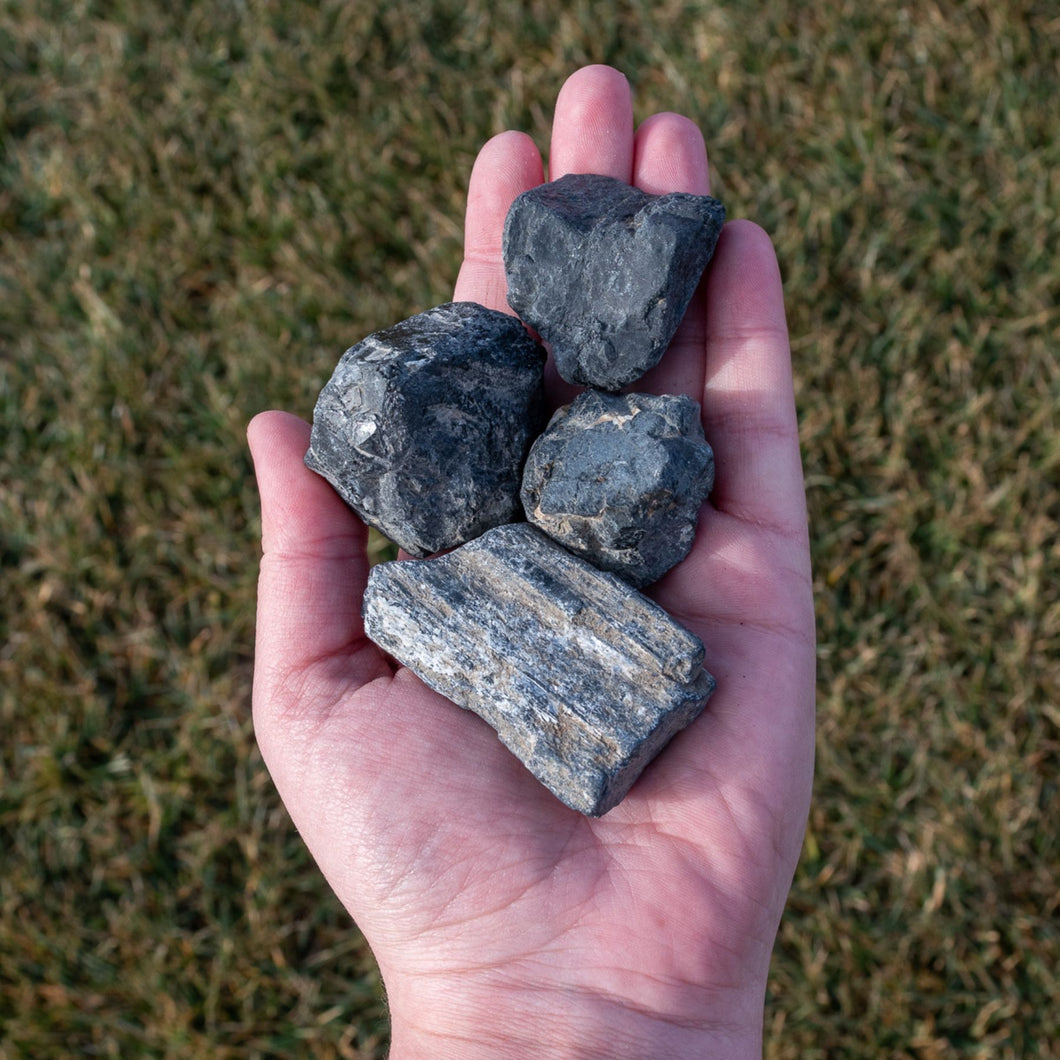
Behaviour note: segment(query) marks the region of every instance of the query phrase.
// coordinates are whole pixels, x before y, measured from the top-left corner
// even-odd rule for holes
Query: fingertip
[[[491,191],[491,198],[507,197],[509,201],[524,190],[543,181],[543,168],[540,154],[534,141],[528,134],[514,130],[508,130],[492,136],[480,149],[473,165],[469,182],[469,202],[468,217],[472,217],[470,198]]]
[[[281,411],[269,411],[257,414],[248,425],[247,432],[261,502],[263,550],[267,553],[274,551],[292,552],[324,540],[352,535],[359,538],[366,533],[362,524],[325,479],[305,466],[304,458],[310,444],[311,426],[297,415]]]
[[[309,446],[311,426],[296,415],[278,410],[270,410],[256,414],[247,426],[247,438],[262,506],[263,538],[267,541],[273,537],[273,529],[278,521],[274,513],[284,508],[291,497],[300,493],[303,488],[318,490],[317,482],[323,483],[304,466],[304,456]],[[316,482],[305,481],[306,474]]]
[[[710,193],[709,165],[705,142],[699,126],[689,118],[673,112],[660,112],[646,119],[638,128],[634,137],[633,184],[651,194],[665,194],[675,192],[705,195]]]
[[[632,92],[628,78],[622,71],[608,64],[587,64],[571,73],[562,85],[558,96],[558,100],[568,94],[581,92],[596,93],[602,90],[607,91],[623,92],[631,97]]]
[[[307,448],[311,427],[300,417],[282,410],[267,410],[255,414],[247,425],[246,431],[248,444],[252,457],[286,438],[303,439]]]
[[[539,162],[540,158],[536,144],[530,135],[520,130],[505,130],[490,137],[480,149],[476,158],[476,166],[482,158],[507,157],[527,162]]]
[[[780,268],[772,240],[768,233],[756,223],[747,219],[734,219],[724,225],[708,275],[709,333],[715,339],[751,328],[760,332],[764,330],[787,331]]]
[[[503,311],[508,311],[502,253],[503,228],[509,208],[517,196],[542,182],[544,178],[540,153],[531,137],[519,131],[507,131],[496,135],[484,144],[475,160],[469,180],[466,216],[464,257],[454,292],[455,300],[470,300]]]
[[[550,153],[549,176],[552,181],[568,173],[598,173],[629,182],[632,174],[633,148],[633,117],[632,92],[628,79],[617,69],[604,65],[591,65],[577,70],[568,77],[557,96]]]
[[[504,220],[514,198],[543,181],[543,169],[540,154],[531,137],[519,131],[507,131],[496,135],[484,144],[475,160],[469,180],[465,225],[465,258],[472,260],[488,260],[491,265],[499,260]]]
[[[771,237],[767,231],[754,221],[748,218],[734,218],[727,222],[723,235],[727,239],[732,242],[738,241],[750,248],[754,248],[755,253],[776,261],[775,248]]]

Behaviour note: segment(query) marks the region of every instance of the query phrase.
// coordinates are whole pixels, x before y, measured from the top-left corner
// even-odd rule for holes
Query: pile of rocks
[[[543,375],[547,352],[516,318],[469,302],[439,306],[370,336],[346,352],[316,402],[307,466],[325,477],[360,516],[416,558],[455,549],[421,563],[393,562],[374,567],[363,602],[366,634],[435,689],[488,721],[508,748],[563,802],[585,814],[600,816],[618,803],[654,755],[702,710],[714,687],[699,640],[638,591],[683,559],[692,545],[700,508],[713,484],[713,454],[703,435],[698,404],[687,397],[614,392],[653,367],[665,352],[714,250],[725,215],[714,198],[681,194],[653,197],[606,176],[573,175],[531,190],[514,201],[504,229],[504,255],[511,307],[550,345],[557,369],[566,381],[590,387],[544,424]]]

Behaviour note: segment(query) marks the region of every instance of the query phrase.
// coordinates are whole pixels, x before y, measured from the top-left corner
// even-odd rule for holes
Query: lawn
[[[631,78],[639,116],[677,109],[701,122],[728,216],[753,218],[773,233],[785,278],[811,522],[819,645],[817,782],[805,848],[775,953],[765,1022],[767,1057],[1059,1057],[1060,603],[1060,121],[1056,118],[1060,17],[1049,2],[747,3],[429,0],[49,3],[0,0],[0,982],[0,1056],[383,1057],[387,1042],[386,1005],[371,954],[304,851],[255,750],[249,706],[259,517],[244,428],[255,411],[278,406],[306,416],[340,352],[369,332],[450,297],[461,253],[464,188],[478,146],[495,131],[520,127],[546,148],[551,104],[564,77],[583,62],[611,62]]]

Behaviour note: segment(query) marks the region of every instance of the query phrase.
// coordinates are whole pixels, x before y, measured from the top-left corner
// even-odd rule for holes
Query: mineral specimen
[[[459,545],[491,527],[522,517],[519,495],[522,466],[529,447],[544,423],[543,370],[546,354],[515,317],[468,302],[441,305],[367,337],[344,354],[316,402],[307,466],[326,478],[360,516],[415,557]]]
[[[714,689],[714,679],[702,668],[703,644],[656,605],[615,576],[596,570],[526,523],[501,526],[446,555],[421,562],[399,561],[375,566],[362,605],[367,635],[414,672],[429,686],[488,721],[503,742],[561,801],[586,815],[601,816],[620,801],[648,763],[674,734],[697,717]]]
[[[528,519],[566,547],[601,568],[618,574],[638,588],[653,582],[687,555],[695,537],[700,507],[713,486],[713,453],[703,434],[698,403],[685,396],[638,394],[614,395],[586,389],[569,405],[558,410],[532,447],[524,470],[522,500]]]
[[[571,174],[525,192],[513,202],[506,219],[502,244],[510,306],[551,346],[557,370],[566,381],[615,391],[639,378],[661,359],[681,320],[715,248],[725,218],[724,207],[713,197],[679,193],[653,196],[613,178],[590,174]]]

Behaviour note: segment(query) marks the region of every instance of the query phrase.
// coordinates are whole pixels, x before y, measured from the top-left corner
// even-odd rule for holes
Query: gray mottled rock
[[[523,193],[511,204],[502,239],[510,306],[551,345],[558,372],[566,381],[614,391],[636,380],[660,360],[676,330],[712,255],[724,222],[725,208],[713,197],[679,193],[652,196],[611,177],[588,174],[571,174]]]
[[[444,304],[373,334],[345,352],[316,402],[307,466],[329,480],[346,502],[364,519],[413,556],[424,556],[462,543],[492,527],[522,517],[519,495],[522,466],[529,447],[544,423],[543,369],[546,353],[517,319],[472,302]]]
[[[700,507],[712,488],[714,473],[713,453],[703,434],[698,404],[687,397],[640,394],[615,395],[588,390],[556,412],[545,431],[533,445],[524,470],[522,500],[528,519],[569,549],[603,569],[617,573],[638,588],[653,582],[686,556],[694,541]]]
[[[698,716],[714,688],[714,679],[702,668],[703,644],[655,604],[622,581],[578,559],[528,523],[501,526],[448,554],[421,562],[391,562],[373,568],[363,606],[367,636],[419,675],[426,684],[489,722],[504,743],[548,789],[569,806],[587,815],[603,815],[620,801],[648,763],[674,734]]]

